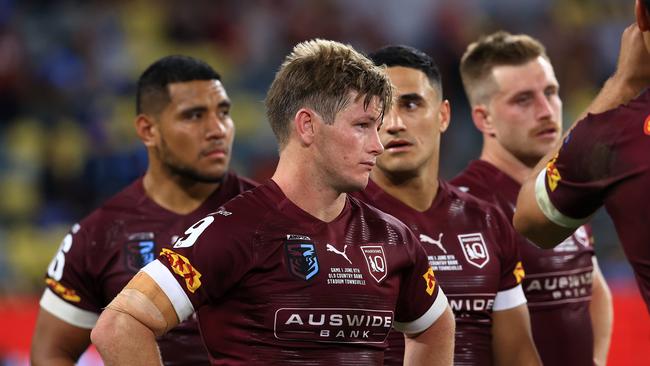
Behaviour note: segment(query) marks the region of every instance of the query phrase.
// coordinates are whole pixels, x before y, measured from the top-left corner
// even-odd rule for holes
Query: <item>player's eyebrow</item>
[[[398,100],[401,102],[420,101],[424,99],[423,96],[417,93],[406,93],[408,94],[403,94],[398,97]]]

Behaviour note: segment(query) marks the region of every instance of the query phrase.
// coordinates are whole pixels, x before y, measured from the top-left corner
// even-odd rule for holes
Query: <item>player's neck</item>
[[[183,215],[191,212],[195,210],[219,187],[219,183],[204,183],[190,180],[178,177],[170,177],[150,166],[143,178],[143,185],[147,196],[160,206],[172,212]]]
[[[324,222],[330,222],[340,215],[345,205],[346,194],[335,190],[327,185],[317,172],[315,172],[314,164],[301,161],[305,154],[294,154],[290,157],[290,153],[285,152],[280,154],[278,165],[272,179],[280,188],[287,198],[297,206],[306,212]]]
[[[483,147],[480,159],[490,163],[519,183],[522,184],[532,171],[532,167],[526,165],[494,140],[490,141],[485,141]]]
[[[419,172],[407,175],[401,174],[391,174],[376,167],[372,170],[371,178],[375,183],[387,193],[399,200],[406,205],[419,212],[423,212],[429,209],[435,198],[439,188],[438,171],[438,165],[432,166]]]

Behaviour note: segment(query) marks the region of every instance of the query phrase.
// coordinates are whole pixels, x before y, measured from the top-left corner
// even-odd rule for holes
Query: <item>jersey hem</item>
[[[74,326],[85,329],[92,329],[95,325],[99,317],[99,314],[86,310],[81,309],[63,300],[57,296],[49,289],[45,289],[40,301],[40,307],[58,318]]]

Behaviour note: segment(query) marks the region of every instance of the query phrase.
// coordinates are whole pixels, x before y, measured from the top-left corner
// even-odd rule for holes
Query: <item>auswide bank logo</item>
[[[281,308],[276,311],[274,321],[274,334],[277,339],[284,340],[312,341],[334,343],[384,343],[393,324],[393,311],[370,309],[344,308]]]

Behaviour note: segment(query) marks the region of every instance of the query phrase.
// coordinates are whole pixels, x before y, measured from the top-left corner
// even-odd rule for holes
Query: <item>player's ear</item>
[[[155,121],[152,117],[147,114],[142,113],[137,116],[134,121],[136,132],[139,137],[142,141],[145,146],[148,147],[155,145],[156,141],[156,136],[158,133],[158,127]]]
[[[294,118],[294,128],[298,137],[300,141],[302,146],[308,146],[312,144],[314,140],[315,132],[316,115],[314,111],[310,109],[306,108],[301,108],[296,114]]]
[[[479,104],[472,107],[472,118],[476,128],[480,131],[485,135],[494,136],[495,134],[494,126],[493,126],[489,111],[486,105],[482,104]]]
[[[635,9],[636,21],[639,28],[642,32],[650,31],[650,9],[647,9],[641,0],[636,0]]]
[[[449,127],[451,114],[449,101],[445,99],[440,103],[439,112],[438,111],[439,117],[439,127],[440,133],[444,133],[447,129]]]

